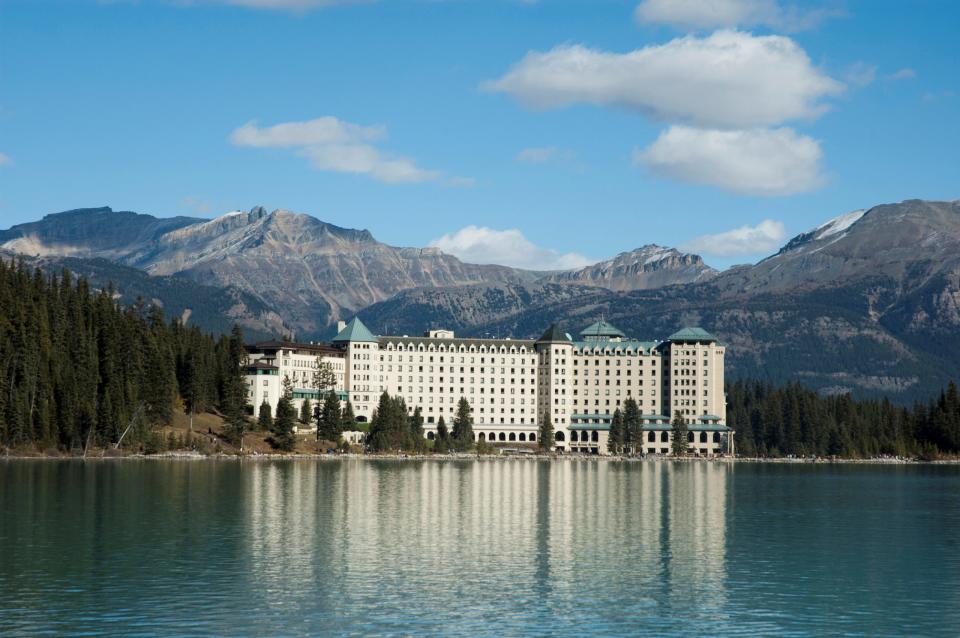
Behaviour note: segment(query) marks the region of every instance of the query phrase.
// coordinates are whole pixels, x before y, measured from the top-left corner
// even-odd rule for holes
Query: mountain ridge
[[[254,295],[275,308],[303,334],[323,333],[338,320],[406,290],[463,286],[495,282],[506,285],[532,284],[546,274],[504,266],[467,263],[436,248],[395,247],[377,241],[369,231],[344,228],[286,209],[267,210],[258,205],[248,212],[232,211],[211,220],[184,218],[159,219],[151,216],[125,212],[115,213],[110,208],[82,209],[46,216],[44,220],[16,226],[0,234],[0,245],[17,252],[49,257],[106,258],[157,276],[180,276],[202,283],[236,288]],[[682,255],[672,249],[657,249],[668,251],[628,283],[629,275],[619,274],[617,281],[605,281],[602,267],[594,274],[587,270],[569,275],[569,283],[614,286],[621,289],[645,288],[695,279],[708,270],[698,256]],[[99,239],[80,246],[79,239],[95,235]],[[119,233],[110,218],[123,220]],[[564,273],[549,273],[562,282]],[[76,225],[85,218],[82,231]]]

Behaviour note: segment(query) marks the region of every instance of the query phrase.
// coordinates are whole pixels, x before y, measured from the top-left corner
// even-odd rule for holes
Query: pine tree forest
[[[76,280],[68,271],[54,276],[0,259],[0,445],[12,447],[34,444],[42,449],[74,450],[91,446],[115,446],[123,436],[123,445],[133,447],[142,443],[155,428],[169,423],[177,406],[193,414],[215,409],[239,421],[245,420],[245,388],[239,367],[245,353],[241,331],[215,339],[177,321],[168,322],[160,309],[140,303],[125,308],[115,303],[113,290],[92,291],[84,279]]]
[[[289,448],[288,428],[298,417],[291,409],[255,424],[247,418],[246,389],[240,368],[245,352],[241,330],[217,338],[185,325],[178,319],[168,320],[160,309],[142,302],[125,307],[117,303],[113,289],[96,291],[66,271],[53,275],[26,267],[22,262],[0,262],[0,446],[11,448],[33,445],[40,449],[77,450],[93,446],[140,447],[156,428],[169,424],[177,408],[189,414],[215,411],[223,416],[227,437],[241,442],[247,427],[277,430],[277,419],[285,427],[277,437]],[[795,383],[784,387],[740,379],[727,386],[727,421],[736,431],[737,453],[747,456],[833,456],[861,458],[889,455],[932,457],[960,452],[960,392],[953,382],[926,402],[903,407],[886,399],[856,400],[848,394],[825,396]],[[368,447],[376,451],[397,450],[424,451],[423,418],[418,410],[412,417],[402,399],[383,395],[369,430]],[[639,430],[639,415],[632,404],[617,415],[613,449],[629,452]],[[461,404],[451,437],[438,438],[435,448],[469,449],[473,423],[466,402]],[[540,441],[552,441],[552,425],[541,425]],[[329,405],[329,434],[340,433]],[[353,423],[352,409],[348,403],[346,421]]]

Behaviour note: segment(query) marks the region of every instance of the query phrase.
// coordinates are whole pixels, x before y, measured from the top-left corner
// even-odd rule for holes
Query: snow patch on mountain
[[[814,231],[814,238],[818,240],[844,232],[865,215],[866,209],[861,209],[836,217],[817,227]]]

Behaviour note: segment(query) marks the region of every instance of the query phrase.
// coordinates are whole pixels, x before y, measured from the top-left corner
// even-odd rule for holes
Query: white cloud
[[[746,195],[769,196],[789,195],[817,189],[825,181],[820,171],[821,150],[818,140],[799,134],[789,128],[730,131],[709,130],[680,126],[672,126],[661,134],[648,148],[634,152],[634,161],[655,173],[690,183],[713,186],[727,191]]]
[[[839,12],[821,9],[805,9],[795,6],[782,6],[775,0],[643,0],[635,10],[635,17],[639,23],[664,24],[683,30],[708,30],[723,28],[764,26],[787,31],[796,31],[814,27],[823,19]]]
[[[700,236],[682,245],[681,250],[694,253],[718,257],[729,257],[753,255],[758,255],[768,253],[780,247],[786,238],[786,230],[783,222],[767,219],[754,226],[747,225],[722,233]]]
[[[469,263],[494,264],[537,270],[559,270],[581,268],[594,262],[589,259],[576,253],[562,253],[533,245],[519,229],[498,230],[470,225],[452,234],[446,234],[434,240],[430,244]]]
[[[258,128],[255,121],[250,121],[233,131],[229,139],[234,145],[261,147],[296,147],[314,145],[341,144],[362,141],[371,141],[384,138],[387,130],[382,126],[366,127],[348,123],[331,116],[326,116],[307,121],[284,123],[264,128]]]
[[[0,166],[4,166],[12,164],[12,159],[7,155],[1,152],[0,153]]]
[[[386,138],[386,128],[382,126],[362,126],[343,121],[331,116],[327,116],[307,121],[283,123],[260,129],[253,120],[232,131],[229,140],[237,146],[294,148],[298,154],[308,159],[313,167],[325,171],[366,175],[379,181],[392,184],[434,181],[443,177],[443,172],[420,168],[412,158],[387,154],[368,142]],[[466,185],[470,178],[455,177],[447,180],[448,185],[459,186]]]
[[[876,78],[877,66],[867,64],[861,61],[858,61],[847,68],[844,75],[847,82],[852,85],[861,88],[870,85]]]
[[[689,36],[625,53],[606,52],[577,45],[559,46],[547,52],[530,52],[501,78],[482,85],[487,90],[507,93],[531,108],[546,109],[581,103],[622,107],[638,111],[655,119],[718,128],[740,128],[775,125],[788,120],[816,118],[828,108],[821,100],[842,92],[844,86],[814,67],[804,50],[789,38],[782,36],[758,36],[736,31],[719,31],[703,38]]]
[[[554,159],[563,160],[570,160],[574,158],[576,154],[569,150],[559,148],[555,146],[547,147],[533,147],[522,149],[516,156],[517,161],[529,163],[544,163]]]
[[[916,71],[911,68],[903,68],[887,76],[887,79],[895,81],[912,79],[916,78]]]
[[[300,152],[309,159],[315,168],[328,171],[361,174],[365,174],[385,183],[411,183],[429,181],[441,177],[438,171],[427,170],[417,167],[413,160],[403,157],[384,157],[374,146],[358,144],[349,145],[330,145],[308,146]]]

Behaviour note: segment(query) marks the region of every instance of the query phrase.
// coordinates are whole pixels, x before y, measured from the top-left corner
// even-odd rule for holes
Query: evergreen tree
[[[298,421],[305,427],[310,426],[313,418],[313,405],[309,398],[304,398],[301,404]]]
[[[265,399],[259,408],[258,425],[258,430],[265,432],[273,432],[273,424],[272,407]]]
[[[676,456],[682,456],[686,455],[688,447],[688,428],[685,419],[677,412],[672,421],[672,436],[671,447],[672,453]]]
[[[279,400],[274,421],[272,443],[275,448],[282,451],[292,451],[295,447],[296,441],[294,431],[297,415],[289,393],[284,392]]]
[[[239,327],[235,325],[228,344],[227,354],[227,367],[223,372],[221,409],[224,414],[224,428],[227,439],[233,444],[242,447],[243,437],[247,428],[246,403],[246,387],[242,374],[241,364],[246,358],[243,342],[243,337]]]
[[[447,426],[446,425],[443,417],[441,414],[438,421],[436,431],[434,449],[434,453],[444,454],[449,451],[451,442]]]
[[[343,407],[341,423],[341,432],[348,431],[352,431],[356,429],[356,419],[352,404],[348,399]]]
[[[542,451],[549,451],[553,449],[554,445],[554,439],[555,435],[553,426],[549,416],[541,416],[541,422],[538,428],[538,448]]]
[[[469,403],[466,398],[461,397],[458,403],[456,414],[452,431],[452,445],[455,450],[460,451],[467,451],[473,447],[474,443],[472,410]]]
[[[342,433],[343,416],[340,401],[338,395],[334,390],[330,390],[327,394],[322,407],[318,424],[318,440],[325,440],[335,443],[339,441]]]
[[[391,398],[387,392],[382,392],[377,408],[372,419],[367,439],[368,447],[374,451],[387,451],[410,450],[413,445],[410,435],[410,431],[405,403],[401,398]]]
[[[633,453],[642,448],[642,442],[643,434],[641,416],[638,405],[634,399],[630,398],[624,402],[623,419],[623,439],[624,445],[629,452]]]
[[[314,371],[312,377],[313,388],[317,390],[322,397],[328,390],[335,388],[336,383],[336,375],[331,365],[323,360],[322,356],[317,356]]]
[[[410,429],[410,436],[413,443],[413,447],[416,451],[421,452],[425,449],[426,443],[423,426],[424,422],[422,415],[421,408],[417,405],[409,421]]]
[[[623,447],[624,443],[624,424],[623,415],[619,408],[616,409],[612,418],[608,439],[608,452],[612,454],[619,454]]]

